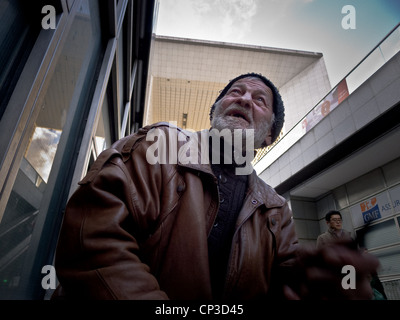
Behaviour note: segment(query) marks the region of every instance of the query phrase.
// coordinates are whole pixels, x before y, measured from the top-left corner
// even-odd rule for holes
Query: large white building
[[[194,40],[161,36],[154,36],[152,46],[144,122],[148,124],[160,121],[176,121],[178,125],[188,129],[199,130],[209,128],[209,110],[219,93],[230,80],[241,74],[251,72],[260,73],[271,80],[279,89],[287,110],[285,119],[284,132],[290,130],[331,88],[322,53],[300,51],[226,43]]]

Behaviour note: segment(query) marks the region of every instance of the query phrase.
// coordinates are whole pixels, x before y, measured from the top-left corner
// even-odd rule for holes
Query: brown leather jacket
[[[146,159],[146,151],[155,141],[146,141],[146,135],[152,127],[157,127],[169,137],[168,123],[160,123],[140,129],[137,133],[121,139],[101,154],[68,202],[57,248],[55,265],[60,284],[52,299],[59,298],[61,294],[68,298],[103,299],[212,299],[209,269],[207,238],[217,213],[219,201],[217,181],[208,164],[159,164],[149,165]],[[249,189],[237,222],[236,230],[233,238],[225,289],[225,299],[252,299],[264,297],[269,293],[275,268],[290,263],[297,247],[297,242],[291,212],[286,201],[258,177],[254,171],[249,178]],[[178,150],[187,142],[178,141]]]

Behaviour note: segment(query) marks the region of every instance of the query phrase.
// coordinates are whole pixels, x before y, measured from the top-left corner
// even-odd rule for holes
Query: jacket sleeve
[[[323,234],[322,234],[318,236],[317,239],[316,244],[316,248],[318,249],[324,246],[325,244],[324,238]]]
[[[292,212],[286,202],[281,209],[281,220],[279,234],[274,240],[275,244],[275,257],[272,269],[272,274],[269,294],[269,298],[275,300],[280,300],[285,299],[283,291],[284,285],[290,284],[293,280],[297,271],[297,257],[299,245],[295,229]]]
[[[155,277],[151,274],[149,266],[141,260],[141,254],[139,246],[140,239],[155,220],[159,209],[156,201],[151,201],[159,195],[154,194],[158,188],[157,181],[146,181],[149,174],[137,172],[132,168],[128,171],[119,154],[111,152],[106,162],[96,161],[97,168],[89,172],[77,190],[70,199],[67,205],[57,248],[55,264],[58,278],[67,299],[168,299],[167,295],[161,290]],[[138,201],[138,197],[149,200]]]
[[[292,212],[286,201],[282,208],[280,237],[277,239],[276,248],[276,252],[277,264],[281,266],[291,266],[294,264],[297,252],[298,244],[298,239],[296,234],[295,229]]]

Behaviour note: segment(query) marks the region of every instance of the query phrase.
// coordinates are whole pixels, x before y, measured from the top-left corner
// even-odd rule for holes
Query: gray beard
[[[224,117],[220,115],[213,116],[211,123],[211,127],[220,131],[224,129],[229,129],[232,133],[232,142],[234,138],[233,134],[235,129],[241,129],[242,131],[242,150],[246,150],[248,145],[246,142],[247,139],[253,139],[254,143],[253,146],[255,147],[252,149],[257,149],[265,146],[265,140],[268,135],[270,126],[269,124],[263,126],[257,130],[252,126],[247,129],[242,129],[237,126],[235,126],[235,119],[230,119],[230,117]]]

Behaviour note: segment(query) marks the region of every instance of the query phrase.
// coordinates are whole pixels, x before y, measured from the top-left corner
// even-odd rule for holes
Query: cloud
[[[202,0],[160,0],[159,16],[156,33],[160,35],[228,42],[232,42],[247,43],[248,38],[263,31],[274,28],[288,28],[291,26],[290,22],[284,19],[290,19],[299,6],[307,5],[316,0]]]
[[[230,38],[240,40],[252,29],[252,19],[257,14],[257,10],[260,0],[164,0],[160,2],[159,17],[156,34],[172,35],[180,37],[206,39],[220,41],[227,41],[223,39]]]
[[[251,32],[252,26],[252,18],[256,15],[257,11],[258,4],[258,0],[221,0],[215,2],[219,5],[219,9],[222,17],[222,23],[221,25],[222,35],[226,37],[234,36],[239,39],[242,39],[247,33]]]
[[[202,1],[192,1],[192,4],[195,12],[196,11],[197,13],[204,14],[210,12],[212,8],[211,6],[212,2]]]
[[[36,171],[42,178],[46,183],[49,176],[61,133],[62,132],[51,129],[36,127],[31,141],[25,157]]]

